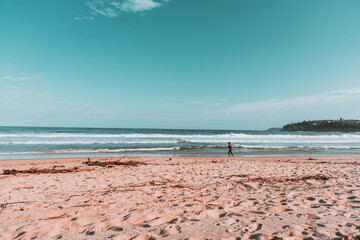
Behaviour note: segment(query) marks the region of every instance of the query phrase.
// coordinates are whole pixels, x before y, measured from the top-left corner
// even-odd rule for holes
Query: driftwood
[[[146,163],[141,162],[132,160],[126,161],[115,160],[107,161],[90,161],[90,159],[89,158],[86,162],[82,162],[85,164],[89,166],[100,166],[104,167],[108,166],[109,167],[117,165],[126,166],[131,166],[135,167],[141,165],[146,165]]]
[[[25,170],[7,169],[3,170],[3,174],[5,175],[9,175],[24,174],[24,173],[31,174],[51,174],[62,173],[66,173],[75,172],[84,171],[84,169],[80,169],[77,167],[72,168],[54,169],[41,169],[33,167],[32,168]]]

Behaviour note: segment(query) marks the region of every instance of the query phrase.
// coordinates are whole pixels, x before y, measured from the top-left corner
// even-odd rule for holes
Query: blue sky
[[[360,2],[356,0],[299,0],[295,1],[283,0],[110,0],[0,0],[0,125],[43,126],[168,128],[233,129],[264,129],[281,126],[290,122],[314,119],[360,118]]]

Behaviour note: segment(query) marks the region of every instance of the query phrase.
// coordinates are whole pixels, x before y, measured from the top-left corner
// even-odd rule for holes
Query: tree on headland
[[[305,121],[305,120],[301,122],[288,124],[283,126],[283,131],[327,131],[348,132],[360,132],[360,120],[345,120],[342,118],[338,119],[340,120],[325,120]]]

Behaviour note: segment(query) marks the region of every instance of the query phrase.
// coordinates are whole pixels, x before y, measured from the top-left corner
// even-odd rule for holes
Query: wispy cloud
[[[154,0],[128,0],[121,3],[120,2],[116,3],[116,6],[123,11],[128,12],[141,12],[150,10],[157,7],[161,6],[161,3],[153,1]]]
[[[270,109],[273,110],[287,108],[291,107],[292,108],[310,105],[314,105],[329,104],[337,102],[346,101],[350,101],[354,99],[360,98],[360,87],[355,88],[347,90],[339,90],[318,94],[316,95],[302,96],[291,98],[278,99],[274,98],[262,101],[251,102],[245,103],[235,104],[231,106],[227,109],[227,112],[232,113],[241,112],[266,111]]]
[[[348,90],[338,90],[327,93],[324,94],[327,95],[360,95],[360,87],[359,87],[357,88],[356,88]]]
[[[94,17],[90,16],[77,16],[73,18],[75,19],[74,20],[78,21],[81,20],[93,21],[94,19]]]
[[[211,102],[200,100],[189,101],[173,103],[164,103],[160,105],[162,106],[220,106],[224,104],[229,100],[226,99],[220,99],[215,102]]]
[[[30,76],[4,76],[0,77],[0,80],[3,81],[23,81],[36,80],[40,79],[39,75],[32,75]]]
[[[143,13],[145,12],[161,6],[165,3],[170,1],[168,0],[90,0],[85,3],[91,10],[93,15],[101,15],[109,18],[113,18],[118,16],[122,12],[139,13]]]

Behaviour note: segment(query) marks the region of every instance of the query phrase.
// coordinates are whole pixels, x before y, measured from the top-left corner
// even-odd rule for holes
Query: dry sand
[[[146,163],[146,165],[130,166],[89,166],[83,163],[86,159],[69,159],[18,161],[0,161],[0,239],[246,239],[359,239],[360,231],[360,155],[351,156],[322,156],[317,160],[307,160],[307,157],[235,158],[160,158],[153,157],[133,158],[114,158],[124,162],[131,160]],[[13,175],[2,175],[4,169],[28,170],[32,169],[70,169],[74,167],[73,172],[63,173],[17,173]],[[91,160],[107,161],[103,158]]]

